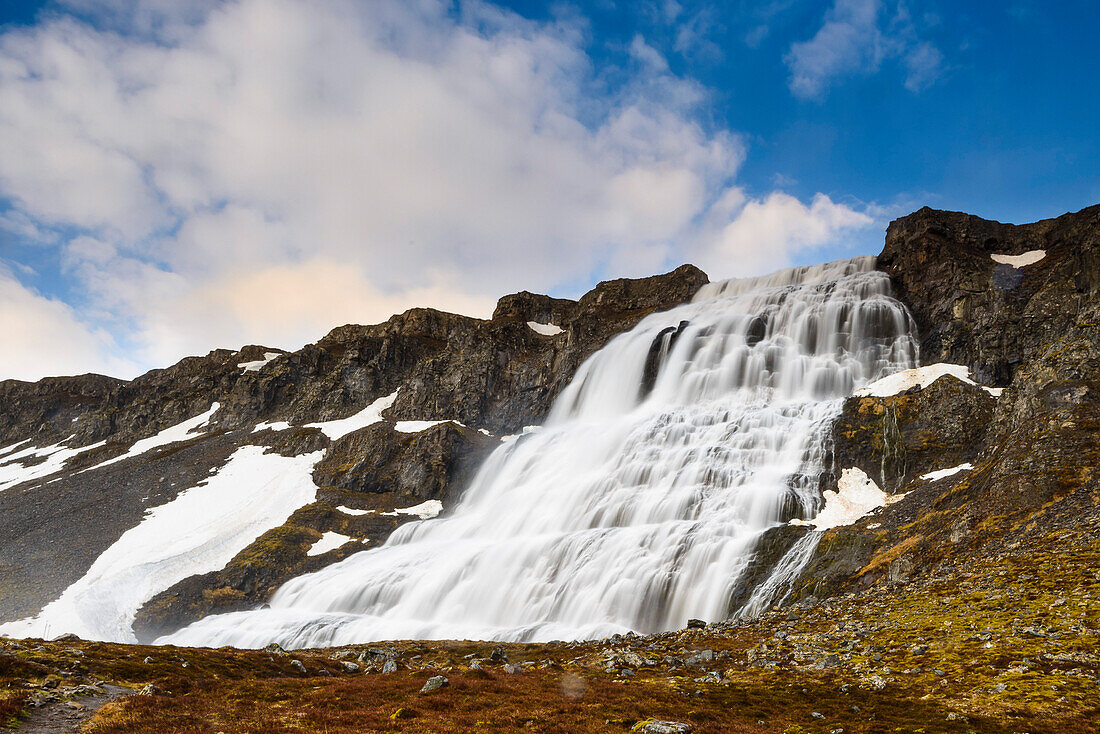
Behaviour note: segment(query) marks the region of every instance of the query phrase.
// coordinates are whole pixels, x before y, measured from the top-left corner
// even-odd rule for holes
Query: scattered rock
[[[676,722],[652,719],[648,719],[635,724],[630,731],[637,732],[641,732],[645,734],[689,734],[693,731],[693,727],[688,724]]]
[[[420,690],[421,694],[429,693],[440,689],[449,685],[449,680],[445,677],[441,675],[437,675],[429,678]]]

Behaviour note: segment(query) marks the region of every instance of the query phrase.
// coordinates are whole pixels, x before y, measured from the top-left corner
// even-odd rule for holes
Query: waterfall
[[[648,317],[590,357],[558,398],[544,427],[503,444],[489,457],[450,516],[400,526],[384,545],[284,584],[266,609],[208,617],[160,641],[179,644],[256,647],[275,641],[289,648],[404,638],[465,638],[532,641],[599,637],[630,630],[645,633],[680,627],[690,617],[714,620],[728,618],[734,587],[763,531],[794,517],[812,518],[821,503],[819,480],[826,467],[826,437],[847,395],[864,383],[915,364],[916,347],[907,310],[890,296],[889,279],[867,257],[704,286],[690,303]]]

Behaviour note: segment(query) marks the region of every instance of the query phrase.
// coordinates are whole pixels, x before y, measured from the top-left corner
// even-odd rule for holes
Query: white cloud
[[[943,67],[943,55],[937,48],[926,42],[917,45],[907,52],[904,59],[904,63],[907,73],[905,84],[906,88],[914,92],[918,92],[934,83],[938,79]]]
[[[881,0],[836,0],[826,13],[823,24],[809,41],[793,43],[785,59],[790,72],[789,87],[796,96],[807,99],[821,99],[834,80],[852,75],[867,75],[877,72],[885,59],[901,57],[907,72],[905,86],[915,92],[928,86],[938,78],[942,67],[943,56],[930,42],[918,40],[916,30],[903,3],[897,3],[892,14],[884,12]]]
[[[114,374],[133,374],[135,367],[131,362],[118,356],[116,345],[106,331],[83,324],[73,309],[60,301],[46,298],[22,285],[12,274],[0,267],[0,343],[5,347],[0,352],[0,379],[36,380],[46,376],[69,373],[78,364],[81,371]]]
[[[833,201],[825,194],[817,194],[809,206],[789,194],[775,191],[763,199],[749,199],[739,188],[732,188],[725,193],[712,210],[708,224],[699,235],[696,245],[699,264],[714,278],[761,274],[787,264],[799,253],[837,242],[844,236],[872,225],[874,221],[870,216]]]
[[[671,75],[664,59],[639,37],[631,47],[639,67],[628,74],[603,74],[585,53],[583,23],[535,23],[484,4],[465,4],[457,17],[443,1],[212,0],[183,7],[165,0],[69,0],[70,4],[107,21],[92,24],[56,15],[29,29],[8,29],[0,38],[0,194],[14,205],[0,225],[25,232],[72,232],[54,243],[66,278],[82,295],[82,318],[114,333],[144,367],[160,366],[186,355],[250,342],[292,348],[346,322],[375,322],[416,304],[487,315],[496,296],[522,289],[546,291],[593,273],[644,275],[678,262],[688,244],[708,238],[708,253],[735,246],[757,209],[713,210],[711,202],[735,177],[745,152],[739,136],[697,123],[706,92],[696,82]],[[787,225],[784,248],[755,258],[781,266],[792,249],[814,245],[813,222],[837,220],[841,206],[799,205],[809,213],[802,231]],[[74,357],[68,371],[104,362]]]

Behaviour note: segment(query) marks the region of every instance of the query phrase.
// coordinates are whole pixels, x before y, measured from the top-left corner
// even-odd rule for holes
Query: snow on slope
[[[332,531],[328,531],[308,549],[307,556],[314,556],[322,554],[340,547],[355,540],[349,536],[338,533]]]
[[[272,361],[282,355],[275,352],[265,352],[262,360],[246,362],[237,364],[237,367],[242,369],[244,373],[253,372],[257,372]]]
[[[437,500],[429,500],[411,507],[394,509],[394,511],[381,513],[382,515],[391,516],[396,516],[400,514],[414,515],[423,520],[431,519],[436,517],[443,511],[443,506],[441,502]]]
[[[889,496],[859,468],[848,468],[843,471],[838,483],[838,492],[827,490],[823,493],[826,501],[825,507],[813,519],[806,521],[795,519],[789,524],[800,525],[809,525],[820,531],[840,526],[850,525],[874,510],[900,498],[903,495]]]
[[[541,335],[548,336],[555,336],[563,333],[563,329],[555,324],[541,323],[532,321],[528,321],[527,326],[533,331]]]
[[[276,432],[286,430],[291,428],[291,424],[285,421],[277,421],[273,422],[262,422],[258,424],[253,428],[252,433],[254,433],[269,429]]]
[[[105,445],[104,441],[78,448],[68,448],[63,445],[74,436],[70,437],[61,442],[44,448],[30,447],[13,453],[0,459],[0,492],[27,481],[47,476],[61,470],[68,461],[81,453]],[[30,459],[40,459],[44,457],[46,459],[40,463],[25,467],[20,461]],[[25,441],[8,448],[13,448],[27,442]]]
[[[1018,269],[1038,262],[1045,258],[1046,254],[1046,250],[1031,250],[1020,255],[994,254],[989,255],[992,260],[1000,264],[1006,264]]]
[[[153,596],[189,576],[219,570],[262,533],[283,523],[298,508],[316,500],[316,487],[312,480],[312,468],[323,457],[323,450],[291,458],[265,452],[265,446],[244,446],[237,450],[216,474],[179,494],[172,502],[150,509],[142,522],[129,530],[97,558],[87,573],[33,618],[0,625],[0,635],[51,637],[70,631],[86,639],[137,642],[131,628],[137,610]]]
[[[373,424],[382,420],[381,413],[393,405],[399,391],[396,391],[390,395],[377,399],[363,410],[356,414],[347,418],[329,421],[306,424],[306,427],[317,427],[332,440],[336,440],[352,432]]]
[[[24,444],[29,443],[32,439],[25,439],[18,442],[7,446],[0,449],[0,457],[12,452],[20,446]]]
[[[206,412],[165,429],[153,436],[136,441],[126,453],[103,462],[84,470],[89,471],[119,462],[139,455],[161,446],[198,437],[195,431],[207,424],[220,407],[220,403],[214,402]]]
[[[460,427],[465,427],[464,423],[454,420],[416,421],[398,421],[395,425],[395,430],[404,433],[418,433],[439,424],[446,423],[452,423]]]
[[[951,476],[959,472],[973,469],[972,464],[968,462],[957,466],[927,473],[920,476],[920,479],[927,481],[934,481]]]
[[[978,386],[995,397],[1000,396],[1004,388],[992,388],[979,385],[970,378],[969,368],[963,365],[944,363],[936,364],[905,370],[889,375],[853,392],[853,396],[866,397],[887,397],[895,395],[917,386],[923,389],[944,375],[951,375],[968,384]]]

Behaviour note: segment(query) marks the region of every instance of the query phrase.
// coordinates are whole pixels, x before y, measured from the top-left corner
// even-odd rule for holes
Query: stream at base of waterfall
[[[546,425],[498,448],[486,461],[450,516],[400,526],[385,544],[283,585],[266,609],[211,616],[159,641],[173,644],[257,647],[276,641],[285,647],[323,646],[386,639],[488,639],[522,641],[592,638],[630,631],[648,633],[681,627],[689,617],[716,620],[731,616],[730,598],[762,532],[793,518],[811,518],[821,506],[820,477],[827,467],[826,438],[846,396],[867,382],[917,364],[912,320],[903,305],[891,297],[889,280],[867,257],[706,285],[689,304],[649,316],[588,359],[556,401]],[[797,575],[789,557],[775,573]]]

